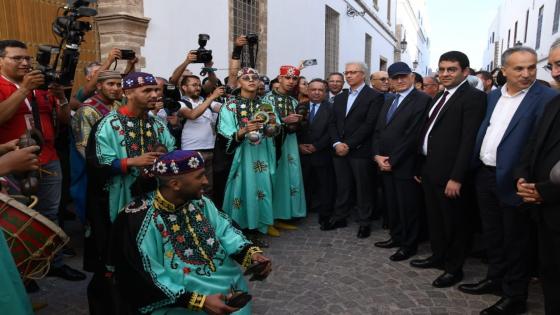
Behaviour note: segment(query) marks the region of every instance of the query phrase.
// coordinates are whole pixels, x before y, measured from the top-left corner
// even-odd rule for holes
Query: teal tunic
[[[0,307],[2,314],[19,315],[24,315],[33,314],[31,304],[28,296],[25,290],[19,273],[16,267],[12,256],[4,237],[4,233],[0,230]]]
[[[221,293],[227,296],[232,290],[248,292],[247,283],[243,276],[240,264],[246,267],[251,264],[251,255],[262,251],[250,243],[239,230],[233,227],[231,221],[227,215],[217,210],[213,203],[205,197],[176,207],[166,201],[158,191],[134,201],[123,210],[115,224],[117,238],[113,240],[113,244],[119,244],[114,253],[116,278],[125,295],[131,299],[140,313],[163,314],[202,314],[188,306],[192,296],[204,296]],[[234,314],[251,314],[251,303]],[[131,250],[127,241],[136,242],[136,249]],[[144,283],[140,282],[143,277],[148,280]],[[139,300],[139,295],[145,299]]]
[[[217,128],[219,134],[228,140],[226,152],[234,156],[227,182],[223,205],[223,209],[241,228],[256,229],[263,233],[267,232],[268,226],[273,225],[273,204],[272,177],[276,168],[275,150],[272,138],[263,137],[260,143],[254,145],[244,138],[240,143],[236,139],[235,133],[250,120],[260,104],[258,100],[250,100],[237,96],[229,99],[221,109]]]
[[[148,152],[152,152],[155,144],[162,144],[167,148],[168,152],[173,151],[175,147],[175,141],[165,125],[158,119],[149,116],[143,119],[129,116],[125,114],[126,108],[121,107],[118,111],[113,111],[103,118],[100,122],[95,134],[96,151],[97,159],[100,165],[113,167],[115,176],[110,177],[107,187],[103,187],[108,191],[109,197],[109,215],[112,223],[121,209],[132,200],[130,188],[132,184],[140,174],[139,168],[129,168],[127,175],[120,172],[120,163],[121,159],[136,157]]]
[[[281,154],[278,162],[278,166],[273,179],[273,199],[274,219],[289,219],[302,217],[306,217],[306,205],[304,187],[298,147],[297,137],[295,132],[291,132],[285,127],[282,135],[276,138],[277,144],[281,149]],[[297,100],[290,96],[280,94],[274,90],[262,97],[261,103],[273,106],[280,117],[284,117],[295,112],[297,105]]]

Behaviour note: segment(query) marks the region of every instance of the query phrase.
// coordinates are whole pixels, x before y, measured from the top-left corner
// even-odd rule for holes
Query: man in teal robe
[[[203,312],[220,313],[251,314],[251,304],[233,306],[227,305],[233,291],[247,293],[248,289],[240,265],[246,268],[256,263],[263,268],[252,275],[262,281],[271,271],[271,261],[261,254],[260,248],[254,246],[235,228],[227,215],[217,210],[212,201],[202,195],[204,187],[208,182],[204,172],[204,161],[201,154],[195,151],[182,151],[178,150],[160,157],[151,170],[158,180],[158,190],[133,201],[119,215],[114,226],[110,261],[114,267],[114,278],[122,300],[121,307],[135,313],[166,314],[197,314]]]
[[[276,139],[276,145],[280,151],[277,169],[273,179],[273,199],[274,219],[287,220],[304,217],[306,216],[306,206],[303,179],[300,162],[296,131],[297,131],[297,126],[302,119],[301,115],[296,114],[297,100],[288,94],[294,89],[299,77],[299,70],[292,66],[282,66],[280,69],[280,74],[278,78],[280,84],[277,90],[273,90],[267,93],[261,100],[262,104],[273,106],[284,124],[283,132]],[[295,226],[278,220],[274,226],[285,229],[295,229]],[[274,235],[279,231],[272,231]]]
[[[105,264],[107,247],[112,223],[122,208],[132,200],[131,186],[141,175],[147,167],[151,167],[154,161],[161,153],[155,152],[158,145],[163,145],[169,152],[175,148],[175,142],[164,123],[157,119],[148,115],[149,110],[153,109],[157,100],[157,84],[155,78],[150,74],[138,72],[129,73],[123,80],[122,87],[127,99],[127,104],[108,114],[93,126],[86,149],[87,171],[88,179],[86,205],[86,217],[91,229],[86,230],[84,260],[84,270],[95,272],[88,287],[88,298],[91,314],[107,314],[112,307],[108,303],[107,291],[104,275],[106,271]]]
[[[259,78],[255,69],[245,68],[238,72],[238,77],[241,90],[239,95],[229,98],[220,111],[219,120],[217,128],[219,135],[227,139],[226,154],[234,154],[234,157],[227,182],[223,205],[223,209],[242,229],[255,229],[265,234],[273,223],[273,194],[272,177],[276,168],[275,150],[272,138],[273,134],[266,136],[263,131],[265,126],[254,118],[256,113],[260,111],[260,102],[256,95]],[[278,123],[274,114],[268,117],[273,120],[265,127],[273,126],[272,122]],[[255,137],[256,141],[251,141],[249,137]]]

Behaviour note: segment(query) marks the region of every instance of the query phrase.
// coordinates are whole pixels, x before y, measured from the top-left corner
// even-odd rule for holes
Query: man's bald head
[[[370,79],[372,86],[372,88],[379,92],[383,93],[387,93],[389,90],[389,77],[387,72],[385,71],[378,71],[371,74]]]

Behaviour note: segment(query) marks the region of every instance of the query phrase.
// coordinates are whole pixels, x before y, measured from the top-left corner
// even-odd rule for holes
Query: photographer
[[[187,102],[182,104],[178,114],[186,119],[183,128],[181,139],[181,149],[186,150],[195,150],[201,152],[206,162],[206,175],[210,181],[206,189],[206,195],[211,196],[213,187],[212,182],[213,175],[212,168],[213,154],[216,136],[214,131],[218,112],[220,110],[221,104],[214,101],[223,96],[225,92],[225,87],[217,87],[212,94],[206,99],[200,97],[201,89],[201,82],[199,78],[195,76],[185,76],[181,83],[181,89],[184,95],[183,100]]]
[[[0,144],[18,138],[28,130],[35,128],[41,132],[44,139],[39,161],[43,173],[39,180],[37,211],[56,223],[61,193],[61,168],[54,144],[55,138],[55,124],[53,112],[60,121],[67,122],[70,116],[70,109],[62,87],[58,85],[51,85],[48,91],[36,89],[44,85],[44,75],[39,71],[31,71],[31,58],[24,43],[16,40],[2,40],[0,44],[0,109]],[[63,263],[61,255],[56,255],[49,274],[73,281],[86,279],[84,274],[71,268]]]
[[[69,104],[72,110],[78,109],[82,103],[95,94],[97,87],[97,79],[99,72],[107,70],[119,59],[122,59],[122,55],[121,50],[117,48],[112,48],[105,61],[101,64],[96,61],[90,63],[84,67],[84,72],[86,81],[85,85],[80,87],[76,93],[71,98]],[[127,65],[124,73],[125,75],[133,71],[139,58],[135,57],[132,59],[127,60]]]

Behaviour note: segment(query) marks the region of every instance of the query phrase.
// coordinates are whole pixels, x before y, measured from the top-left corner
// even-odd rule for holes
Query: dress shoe
[[[270,236],[274,237],[278,237],[280,236],[280,232],[275,227],[271,225],[271,226],[268,227],[267,234]]]
[[[83,273],[79,271],[74,269],[67,265],[62,265],[64,266],[53,268],[51,268],[47,275],[47,276],[54,277],[58,277],[66,280],[73,281],[78,281],[85,280],[87,276]]]
[[[278,222],[274,223],[274,227],[278,229],[289,230],[297,230],[297,226],[280,221],[276,221]]]
[[[361,226],[358,231],[357,236],[357,238],[366,238],[370,236],[371,234],[371,228],[368,226]]]
[[[522,299],[515,299],[507,297],[503,297],[493,305],[485,309],[480,312],[481,315],[507,315],[522,314],[526,312],[527,308],[526,301]]]
[[[463,284],[459,285],[458,289],[464,293],[476,295],[485,294],[493,294],[497,295],[501,294],[501,282],[496,280],[488,279],[484,279],[476,283],[467,284]]]
[[[416,250],[410,250],[402,248],[398,250],[397,251],[397,252],[390,256],[389,259],[392,261],[402,261],[408,259],[416,254]]]
[[[333,221],[329,221],[322,226],[321,229],[321,230],[325,231],[334,230],[334,229],[347,227],[347,223],[346,220],[342,219],[344,220]]]
[[[400,243],[391,238],[387,240],[374,243],[374,246],[381,248],[395,248],[400,246]]]
[[[25,282],[25,288],[27,293],[35,293],[39,291],[40,289],[36,281],[34,280],[29,280]]]
[[[452,273],[444,272],[444,273],[434,280],[432,284],[435,287],[439,288],[443,288],[450,287],[460,282],[463,278],[463,274],[462,272],[458,272],[453,274]]]
[[[432,256],[429,257],[424,259],[417,259],[411,260],[410,265],[417,268],[421,268],[425,269],[430,268],[442,268],[443,264]]]

